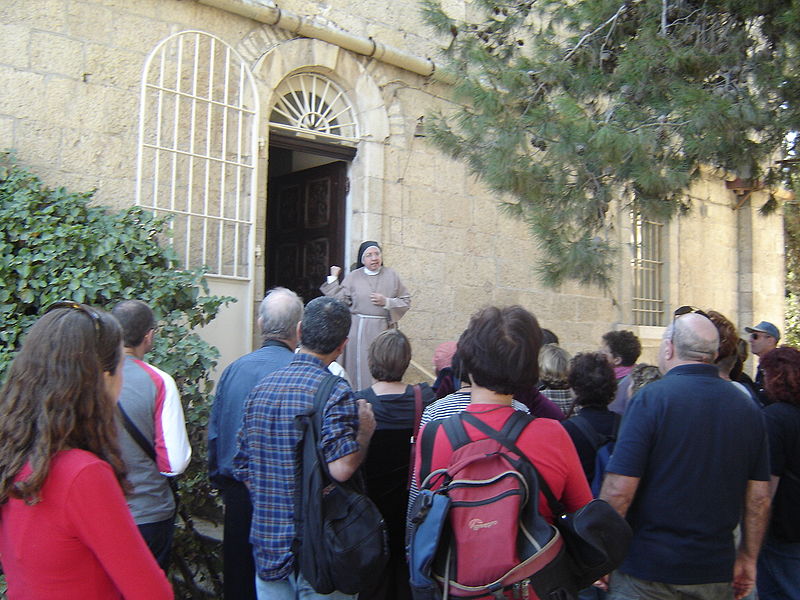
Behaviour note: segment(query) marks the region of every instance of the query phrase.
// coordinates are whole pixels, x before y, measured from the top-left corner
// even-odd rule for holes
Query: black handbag
[[[354,594],[373,586],[380,580],[389,557],[388,538],[384,519],[374,503],[365,495],[359,471],[348,482],[339,482],[331,477],[325,460],[318,446],[325,404],[335,383],[339,378],[331,375],[324,380],[317,392],[312,413],[300,416],[299,425],[305,431],[300,449],[302,469],[302,483],[296,487],[295,509],[296,538],[294,548],[297,565],[303,576],[318,593],[327,594],[337,590],[347,594]]]

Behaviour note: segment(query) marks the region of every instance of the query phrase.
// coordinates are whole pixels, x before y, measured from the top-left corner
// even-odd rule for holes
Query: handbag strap
[[[531,466],[537,478],[539,488],[547,500],[554,518],[558,518],[566,514],[566,509],[562,503],[556,498],[551,489],[534,464],[516,444],[516,440],[504,434],[502,430],[498,431],[489,426],[473,415],[465,412],[461,414],[465,420],[490,437],[517,454]],[[525,414],[520,411],[516,411],[511,415],[521,414]]]
[[[422,416],[423,411],[422,392],[420,384],[415,384],[412,386],[415,403],[415,412],[412,431],[412,444],[413,444],[418,432]]]
[[[122,417],[122,423],[126,430],[132,438],[151,460],[157,462],[156,454],[153,444],[148,441],[136,426],[131,419],[120,403],[118,401],[117,406]]]
[[[121,415],[123,425],[132,438],[152,461],[157,464],[157,459],[155,450],[153,444],[147,440],[140,430],[136,426],[130,417],[118,401],[117,406]],[[177,514],[180,501],[176,481],[174,477],[169,477],[165,476],[171,491],[175,504],[175,510]]]
[[[406,488],[410,489],[413,476],[414,463],[415,459],[415,446],[422,415],[422,392],[419,383],[412,386],[415,403],[415,411],[410,440],[410,452]]]

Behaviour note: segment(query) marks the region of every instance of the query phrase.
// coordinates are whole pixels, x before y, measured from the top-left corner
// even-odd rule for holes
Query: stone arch
[[[382,235],[384,160],[386,141],[390,135],[390,120],[380,87],[366,68],[366,60],[335,45],[319,40],[304,38],[295,38],[272,27],[264,26],[252,32],[237,46],[248,59],[259,86],[264,139],[268,137],[267,120],[278,98],[275,90],[285,78],[300,72],[318,73],[334,81],[347,93],[359,124],[358,152],[352,163],[349,175],[350,187],[347,209],[348,221],[346,237],[349,251],[353,251],[358,240]]]

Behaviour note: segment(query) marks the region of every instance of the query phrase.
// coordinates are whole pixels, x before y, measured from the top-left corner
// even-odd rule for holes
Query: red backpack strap
[[[462,413],[465,420],[490,437],[517,454],[531,466],[536,475],[539,485],[540,490],[545,496],[555,518],[566,514],[566,508],[554,495],[546,481],[541,475],[533,463],[516,445],[516,438],[512,438],[503,435],[473,415],[466,413]],[[532,417],[516,410],[510,419],[520,420],[513,415],[522,414],[529,424]],[[503,429],[509,426],[507,422]]]

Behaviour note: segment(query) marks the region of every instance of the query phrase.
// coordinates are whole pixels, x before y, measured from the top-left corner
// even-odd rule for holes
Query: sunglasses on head
[[[692,313],[699,314],[707,318],[709,317],[705,312],[700,309],[687,305],[678,308],[674,311],[673,316],[673,322],[677,317]]]
[[[74,301],[64,300],[60,301],[57,301],[46,308],[43,314],[46,314],[54,310],[61,308],[76,310],[85,314],[92,320],[96,336],[99,339],[102,327],[102,322],[99,314],[94,310],[88,306]]]

